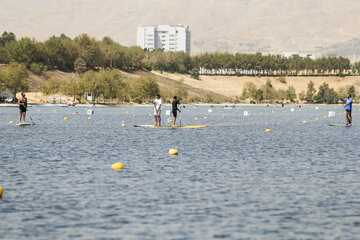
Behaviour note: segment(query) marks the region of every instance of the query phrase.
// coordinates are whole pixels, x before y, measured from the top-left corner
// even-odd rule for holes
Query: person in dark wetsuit
[[[19,122],[20,123],[21,123],[21,119],[23,119],[24,124],[25,122],[25,120],[27,108],[27,97],[26,99],[25,94],[23,91],[21,94],[21,97],[18,101],[20,111]]]
[[[175,96],[174,95],[172,102],[172,113],[174,118],[173,121],[173,127],[177,126],[176,125],[177,111],[181,112],[178,107],[179,103],[180,104],[182,103],[176,99],[178,98]]]

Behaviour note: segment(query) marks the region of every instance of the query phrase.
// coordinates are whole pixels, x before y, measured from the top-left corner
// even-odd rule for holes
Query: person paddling
[[[162,102],[161,97],[158,93],[156,97],[157,98],[153,101],[154,107],[154,112],[155,122],[155,126],[160,126],[161,124],[161,108]]]
[[[173,127],[176,127],[176,124],[177,112],[178,110],[181,114],[181,112],[178,107],[179,104],[180,106],[181,102],[177,100],[177,96],[174,96],[172,100],[172,106],[173,122]]]
[[[21,97],[18,101],[20,113],[19,119],[19,123],[21,123],[22,118],[24,123],[25,123],[25,120],[27,108],[27,98],[25,97],[25,93],[23,92],[21,93]]]
[[[351,97],[351,94],[348,94],[348,96],[345,100],[341,98],[340,97],[341,101],[345,102],[344,107],[345,107],[346,115],[346,125],[351,125],[352,123],[352,114],[351,116],[352,109],[352,105],[353,101]]]

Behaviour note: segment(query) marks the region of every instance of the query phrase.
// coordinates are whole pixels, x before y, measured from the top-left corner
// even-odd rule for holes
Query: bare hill
[[[22,0],[15,1],[2,1],[0,9],[0,30],[12,31],[18,36],[28,36],[43,40],[53,35],[65,34],[74,37],[82,33],[87,33],[100,39],[104,36],[109,36],[125,45],[136,45],[136,26],[147,24],[185,24],[190,25],[192,32],[192,52],[196,53],[208,51],[251,52],[259,51],[280,53],[284,51],[311,50],[315,51],[340,42],[345,42],[355,37],[360,37],[360,33],[353,30],[359,28],[359,18],[360,1],[356,0],[341,1],[337,0],[242,0],[199,0],[195,1],[185,0],[125,0],[119,1],[105,0],[101,1],[93,0],[80,0],[76,1],[68,0],[36,0],[32,1]]]

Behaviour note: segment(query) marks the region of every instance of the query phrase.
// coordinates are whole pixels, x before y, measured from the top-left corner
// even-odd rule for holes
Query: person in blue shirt
[[[344,100],[345,99],[340,99],[345,102],[344,107],[345,107],[346,115],[346,125],[351,125],[352,121],[352,116],[351,114],[352,110],[352,106],[353,100],[351,98],[351,94],[348,94],[348,97]]]

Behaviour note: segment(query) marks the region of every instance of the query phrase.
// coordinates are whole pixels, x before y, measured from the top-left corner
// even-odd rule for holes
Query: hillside
[[[29,89],[27,95],[31,102],[41,102],[47,99],[47,97],[42,95],[40,88],[42,84],[47,82],[51,78],[56,78],[60,80],[64,80],[70,78],[74,78],[76,73],[69,73],[56,70],[54,71],[47,71],[41,75],[37,75],[28,70],[29,78]],[[122,75],[126,79],[137,78],[143,76],[152,76],[156,78],[161,89],[162,88],[166,88],[171,89],[173,85],[177,78],[169,77],[165,75],[158,74],[155,72],[150,72],[142,70],[132,71],[124,71],[118,70]],[[227,97],[214,91],[186,84],[188,89],[189,95],[193,95],[200,96],[210,94],[218,98],[223,99]],[[0,70],[5,70],[8,66],[4,64],[0,64]]]
[[[185,0],[129,0],[115,1],[79,0],[75,2],[71,0],[37,0],[31,1],[21,0],[15,1],[2,1],[0,11],[0,30],[12,31],[18,36],[30,36],[42,41],[53,35],[64,33],[72,38],[84,32],[99,39],[105,36],[109,36],[120,43],[128,46],[136,44],[136,29],[139,25],[158,24],[188,24],[192,31],[192,53],[218,51],[241,52],[268,52],[281,53],[285,51],[321,51],[338,43],[344,43],[351,39],[360,37],[360,33],[353,30],[359,28],[360,24],[358,10],[360,6],[360,1],[354,0],[343,1],[335,0],[230,0],[219,1],[213,0],[199,0],[195,1]]]
[[[228,97],[232,97],[236,95],[241,95],[243,89],[246,83],[251,82],[255,84],[258,87],[265,84],[268,79],[269,79],[275,89],[286,89],[290,86],[292,86],[296,89],[296,93],[307,90],[307,85],[310,81],[314,82],[316,89],[324,82],[328,83],[331,88],[337,89],[343,86],[354,85],[356,89],[360,89],[360,76],[336,77],[333,76],[329,77],[286,77],[286,83],[281,83],[278,79],[278,77],[250,77],[244,76],[240,77],[232,76],[200,76],[200,80],[193,79],[188,75],[166,73],[162,74],[154,72],[152,73],[163,76],[174,80],[183,79],[186,84],[196,88],[214,92]]]

